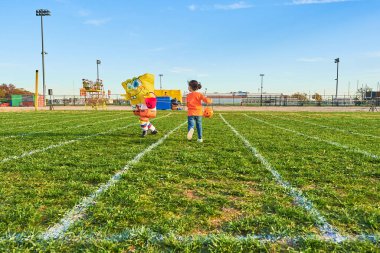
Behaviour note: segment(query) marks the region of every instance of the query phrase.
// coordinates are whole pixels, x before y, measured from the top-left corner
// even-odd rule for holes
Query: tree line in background
[[[10,98],[12,94],[13,95],[32,95],[33,93],[26,90],[22,88],[16,88],[16,86],[12,84],[4,84],[4,83],[0,85],[0,98]]]
[[[357,89],[356,93],[354,95],[354,99],[357,100],[363,100],[366,98],[366,94],[369,92],[372,92],[373,90],[372,88],[366,85],[362,87]],[[300,92],[296,92],[289,96],[286,97],[288,97],[296,99],[299,101],[308,101],[310,100],[310,96],[309,96],[305,93]],[[311,98],[316,101],[319,102],[323,101],[323,96],[318,93],[314,93]]]

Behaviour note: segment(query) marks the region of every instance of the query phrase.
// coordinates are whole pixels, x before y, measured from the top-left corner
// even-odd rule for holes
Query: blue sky
[[[32,90],[34,86],[34,74],[36,69],[41,69],[41,47],[40,18],[35,16],[35,9],[50,9],[52,16],[44,18],[45,45],[46,81],[47,88],[53,88],[55,94],[78,94],[82,78],[96,80],[96,59],[101,59],[100,76],[106,87],[114,93],[122,93],[121,81],[146,72],[156,74],[156,87],[160,87],[158,74],[163,73],[162,88],[187,90],[186,80],[198,79],[208,91],[224,92],[241,91],[258,92],[260,85],[260,73],[264,73],[264,92],[283,93],[297,92],[335,94],[336,57],[340,58],[340,81],[339,94],[347,94],[349,83],[353,94],[358,82],[376,88],[380,79],[380,0],[248,0],[244,1],[226,0],[209,1],[191,0],[68,0],[0,0],[1,15],[0,20],[1,33],[0,46],[0,83],[10,83]]]

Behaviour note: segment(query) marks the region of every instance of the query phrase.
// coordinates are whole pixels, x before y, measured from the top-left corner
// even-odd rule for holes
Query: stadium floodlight
[[[36,16],[51,16],[51,14],[49,10],[45,9],[38,9],[40,10],[36,10]]]
[[[336,97],[335,95],[336,100],[336,104],[338,107],[338,97],[337,99],[338,93],[338,88],[339,72],[339,64],[340,60],[341,59],[337,58],[336,57],[335,62],[337,65],[337,70],[336,85]]]
[[[40,10],[36,10],[36,16],[40,16],[41,18],[41,30],[42,48],[42,53],[41,51],[42,58],[42,62],[43,80],[43,101],[44,99],[43,105],[45,106],[46,97],[46,93],[45,76],[45,70],[44,55],[47,54],[44,50],[44,44],[43,25],[43,17],[46,16],[51,16],[51,14],[49,10],[45,9],[38,9]]]
[[[160,80],[160,90],[162,90],[162,86],[161,79],[163,76],[163,74],[159,74]]]
[[[262,106],[262,101],[263,87],[263,80],[264,74],[260,74],[261,78],[261,91],[260,102],[260,106]]]

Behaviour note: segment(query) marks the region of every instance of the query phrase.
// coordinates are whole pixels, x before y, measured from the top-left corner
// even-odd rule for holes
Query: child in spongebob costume
[[[130,100],[134,114],[140,117],[140,125],[142,129],[142,137],[146,136],[149,129],[151,132],[151,134],[157,134],[157,130],[152,124],[149,119],[156,117],[156,97],[154,93],[154,75],[148,73],[143,75],[129,79],[123,82],[122,85],[126,92],[125,96],[126,100]]]

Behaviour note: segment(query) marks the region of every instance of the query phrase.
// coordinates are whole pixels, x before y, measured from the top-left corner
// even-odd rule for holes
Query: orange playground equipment
[[[99,79],[95,82],[91,81],[87,79],[82,79],[83,86],[84,87],[80,89],[80,96],[84,98],[85,102],[85,106],[90,106],[94,109],[97,110],[100,105],[102,108],[106,108],[106,103],[107,99],[102,80]],[[110,93],[109,90],[108,93]]]

